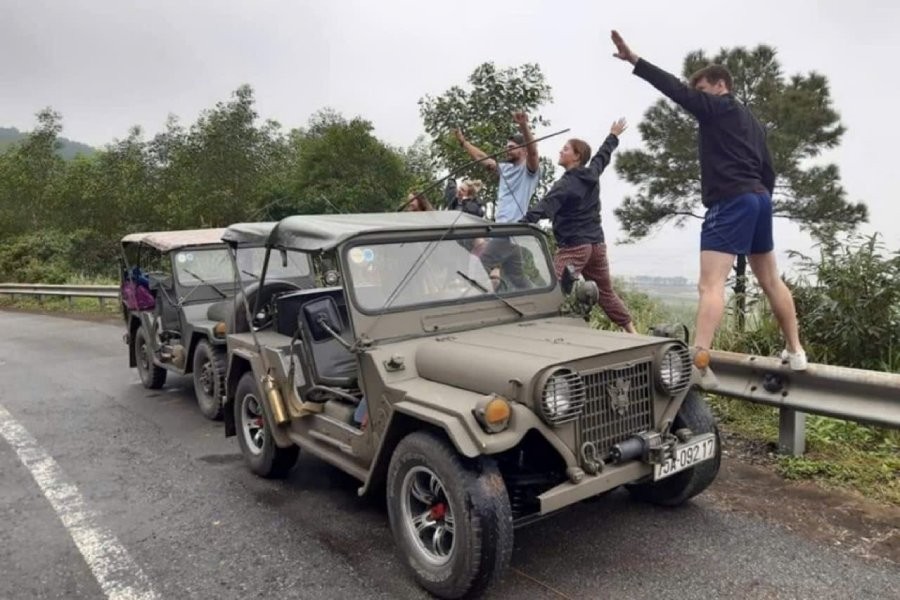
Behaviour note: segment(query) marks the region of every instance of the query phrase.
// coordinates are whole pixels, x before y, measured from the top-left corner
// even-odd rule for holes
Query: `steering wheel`
[[[304,289],[299,285],[292,282],[280,280],[266,280],[262,286],[258,284],[252,284],[235,296],[234,302],[230,304],[231,308],[229,317],[226,321],[230,333],[245,333],[250,331],[250,325],[247,320],[247,306],[250,311],[257,310],[257,314],[252,315],[254,327],[261,328],[271,322],[272,312],[272,301],[279,295],[289,292]]]

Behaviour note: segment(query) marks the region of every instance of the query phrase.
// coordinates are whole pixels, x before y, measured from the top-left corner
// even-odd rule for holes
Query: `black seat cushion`
[[[317,341],[312,343],[313,360],[319,381],[321,384],[343,387],[354,387],[357,376],[357,362],[355,356],[335,339]]]

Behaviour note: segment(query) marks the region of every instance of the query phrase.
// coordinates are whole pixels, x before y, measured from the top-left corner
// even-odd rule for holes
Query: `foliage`
[[[75,141],[60,137],[57,152],[58,155],[65,160],[71,160],[79,156],[90,156],[96,152],[96,149],[88,145]],[[28,134],[15,128],[0,127],[0,154],[13,147],[20,141],[25,139]]]
[[[88,234],[83,230],[68,233],[56,230],[44,229],[16,237],[0,247],[0,280],[5,281],[38,282],[57,284],[65,283],[71,272],[72,264],[81,259],[77,255],[81,247],[79,243]]]
[[[224,226],[234,222],[272,220],[293,213],[391,211],[404,199],[414,177],[427,177],[428,162],[421,163],[422,146],[405,153],[384,144],[373,135],[373,125],[361,118],[347,119],[328,109],[313,115],[307,127],[285,133],[277,122],[259,120],[250,86],[240,86],[229,99],[201,113],[195,123],[185,126],[171,116],[162,132],[147,140],[138,126],[131,129],[125,137],[92,154],[65,161],[58,155],[62,122],[58,114],[49,109],[39,112],[37,126],[0,155],[0,280],[59,283],[73,273],[113,275],[116,271],[117,243],[122,236],[130,232]]]
[[[471,160],[452,135],[452,129],[460,128],[471,142],[489,155],[503,150],[510,135],[518,131],[512,120],[511,112],[524,109],[530,117],[530,125],[536,137],[541,136],[536,127],[549,127],[551,123],[540,114],[541,107],[552,100],[552,94],[538,63],[527,63],[517,67],[499,69],[490,61],[478,66],[468,78],[468,89],[455,85],[437,97],[427,95],[418,101],[426,133],[431,137],[431,154],[435,165],[450,171],[457,169]],[[497,180],[483,167],[475,165],[458,176],[481,179],[486,183],[481,195],[491,203],[496,198]],[[542,195],[553,178],[553,163],[545,158],[541,158],[542,174],[538,195]]]
[[[617,279],[614,283],[614,288],[631,315],[634,326],[639,332],[648,333],[654,326],[679,322],[682,315],[643,292],[633,289]],[[599,306],[595,306],[591,314],[591,325],[595,328],[614,331],[621,331],[621,328],[610,320]]]
[[[391,211],[396,209],[405,198],[412,181],[403,154],[380,141],[374,136],[372,123],[359,117],[348,120],[336,112],[326,109],[315,113],[310,119],[306,129],[293,132],[291,136],[295,151],[295,160],[288,177],[292,211],[298,213],[318,213],[335,212],[346,213]]]
[[[0,156],[0,236],[36,229],[43,226],[49,214],[49,197],[52,183],[64,167],[64,162],[56,152],[59,146],[58,136],[62,126],[59,114],[47,108],[37,113],[38,125],[28,136]]]
[[[267,181],[277,172],[284,145],[279,125],[271,120],[258,125],[252,89],[245,84],[237,89],[229,102],[218,102],[213,109],[203,112],[196,123],[185,131],[174,121],[170,121],[167,131],[153,143],[153,155],[163,172],[158,180],[158,207],[171,229],[224,226],[230,223],[251,220],[256,209],[264,204]]]
[[[827,78],[815,72],[785,77],[773,47],[761,45],[751,49],[740,47],[722,50],[711,59],[702,51],[692,52],[685,58],[682,71],[685,76],[710,63],[724,64],[732,71],[735,83],[734,95],[755,113],[769,133],[768,140],[777,177],[774,201],[774,214],[793,220],[819,240],[833,237],[837,232],[850,230],[868,218],[865,204],[848,202],[836,164],[809,166],[809,160],[838,145],[845,130],[832,103]],[[629,241],[640,239],[667,222],[682,226],[687,218],[700,216],[700,185],[695,121],[688,113],[667,99],[661,99],[648,109],[638,128],[647,149],[618,152],[614,166],[626,181],[638,187],[638,193],[625,199],[614,211]]]
[[[859,368],[900,372],[900,250],[889,255],[876,235],[868,237],[855,235],[842,244],[831,242],[821,244],[818,260],[795,253],[801,260],[799,267],[801,275],[793,285],[802,334],[808,352],[816,361]]]

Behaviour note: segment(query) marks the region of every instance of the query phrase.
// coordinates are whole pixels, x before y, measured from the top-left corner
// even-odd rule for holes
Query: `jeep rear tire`
[[[468,595],[477,595],[501,578],[509,564],[513,546],[513,521],[507,490],[496,464],[487,458],[471,465],[455,451],[443,437],[429,432],[415,432],[404,438],[394,451],[387,474],[387,508],[393,535],[406,563],[421,586],[440,598],[453,599]]]
[[[220,420],[222,416],[222,398],[224,394],[224,382],[226,367],[226,355],[222,350],[214,347],[206,340],[200,340],[194,350],[193,365],[193,379],[195,395],[201,413],[210,420]]]
[[[696,390],[692,389],[687,395],[674,420],[672,431],[684,428],[690,429],[694,435],[714,432],[716,440],[716,450],[714,458],[703,462],[691,468],[656,482],[642,483],[628,486],[629,491],[636,499],[664,506],[678,506],[705,490],[714,480],[720,468],[721,456],[721,441],[714,417],[707,403]]]
[[[277,446],[270,432],[270,424],[262,405],[253,372],[247,372],[240,379],[235,393],[234,412],[236,431],[241,450],[247,464],[254,473],[265,478],[284,478],[295,464],[299,453],[299,448],[293,444],[285,448]]]
[[[148,344],[148,336],[144,327],[140,326],[135,333],[133,349],[135,361],[142,384],[149,389],[159,389],[163,387],[166,381],[167,373],[165,369],[154,364],[151,350]]]

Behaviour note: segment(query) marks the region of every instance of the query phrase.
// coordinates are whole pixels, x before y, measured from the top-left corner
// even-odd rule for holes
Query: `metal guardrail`
[[[66,297],[71,305],[73,298],[80,297],[97,298],[102,309],[107,299],[117,299],[119,295],[119,287],[115,285],[64,285],[42,284],[5,283],[0,285],[0,295],[22,295],[36,297],[40,303],[44,297]]]
[[[900,429],[900,374],[862,370],[830,365],[809,364],[807,371],[793,372],[777,358],[755,356],[714,350],[711,354],[711,366],[719,385],[708,392],[715,394],[778,407],[780,411],[779,445],[783,452],[796,456],[803,454],[805,447],[805,414],[813,414],[896,429]]]
[[[711,351],[711,366],[719,385],[708,392],[728,397],[778,407],[780,412],[779,447],[785,452],[795,456],[803,454],[805,447],[805,414],[812,414],[892,428],[900,429],[900,374],[870,371],[829,365],[813,364],[804,372],[793,372],[777,358],[764,357],[721,351]],[[119,287],[114,285],[53,285],[12,283],[0,285],[0,295],[31,295],[41,299],[46,296],[80,297],[96,297],[103,307],[105,299],[119,298]]]

